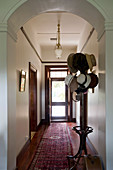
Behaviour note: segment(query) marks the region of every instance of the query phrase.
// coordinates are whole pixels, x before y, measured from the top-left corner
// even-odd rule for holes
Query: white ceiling
[[[57,36],[57,27],[58,21],[60,24],[61,45],[64,46],[76,47],[78,44],[81,37],[81,35],[85,26],[87,22],[83,19],[78,16],[68,13],[66,13],[62,12],[58,13],[54,12],[56,13],[44,13],[37,16],[28,21],[24,26],[24,28],[27,33],[29,37],[34,43],[37,43],[41,46],[39,47],[48,46],[55,46],[56,42],[56,40],[50,40],[50,38],[56,38]]]

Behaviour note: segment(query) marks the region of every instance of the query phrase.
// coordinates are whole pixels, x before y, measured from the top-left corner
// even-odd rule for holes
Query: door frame
[[[63,81],[66,79],[64,78],[51,78],[51,108],[53,106],[52,103],[54,103],[54,106],[60,105],[61,107],[62,105],[65,106],[65,116],[61,117],[52,117],[52,108],[51,111],[51,120],[55,119],[53,120],[58,119],[68,119],[68,90],[66,85],[65,88],[65,102],[52,102],[52,82],[55,81]],[[65,105],[62,104],[65,103]],[[59,103],[59,104],[58,105],[58,103]]]
[[[49,84],[50,72],[51,68],[56,68],[57,70],[57,67],[60,72],[60,68],[64,68],[66,70],[67,67],[67,71],[69,74],[69,70],[67,66],[68,65],[45,65],[45,122],[48,124],[50,124],[50,116],[49,109],[50,111],[49,104],[49,96],[50,98],[49,93]],[[67,121],[72,121],[72,114],[73,116],[72,109],[72,96],[70,91],[68,87],[67,89],[69,95],[70,94],[68,97],[67,107],[68,107],[67,115],[68,115]]]
[[[36,82],[35,80],[36,95],[36,104],[37,102],[37,70],[33,64],[32,65],[30,61],[29,64],[29,137],[31,141],[31,128],[30,115],[31,117],[30,112],[31,107],[30,103],[31,105],[30,94],[30,71],[33,71],[35,74],[35,78]],[[37,126],[37,104],[36,107],[36,111],[35,109],[36,117],[36,128]]]

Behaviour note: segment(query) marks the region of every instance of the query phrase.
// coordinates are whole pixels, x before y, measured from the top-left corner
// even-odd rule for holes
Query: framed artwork
[[[19,89],[20,92],[24,92],[25,91],[26,77],[26,72],[22,70],[21,70],[20,74],[20,78]]]

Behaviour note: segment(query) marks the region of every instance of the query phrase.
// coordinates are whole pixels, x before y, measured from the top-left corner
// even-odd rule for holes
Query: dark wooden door
[[[65,79],[63,78],[52,78],[51,81],[52,79],[51,84],[51,90],[50,88],[51,94],[51,109],[52,107],[51,112],[51,119],[67,119],[68,117],[68,92],[64,82]]]
[[[51,117],[52,109],[51,102],[52,104],[51,98],[52,100],[51,95],[51,78],[49,78],[49,124],[51,121]]]
[[[66,65],[59,65],[57,66],[52,65],[48,66],[45,66],[45,120],[49,125],[52,117],[52,105],[56,104],[54,103],[52,103],[52,97],[51,99],[52,95],[51,97],[52,93],[51,95],[52,90],[51,92],[52,79],[49,78],[51,78],[50,73],[53,68],[54,68],[54,71],[65,71],[67,70],[69,75],[70,71],[69,73],[68,69]],[[65,118],[69,121],[73,121],[72,116],[73,115],[72,110],[72,99],[69,88],[66,87],[66,98],[65,102],[66,114],[64,118]],[[64,103],[60,103],[61,106]],[[63,67],[64,69],[64,70],[62,69]]]
[[[30,115],[29,113],[30,117],[30,132],[32,131],[36,131],[37,125],[37,71],[35,71],[31,68],[31,64],[30,66],[29,73],[30,73],[29,80],[29,109]]]

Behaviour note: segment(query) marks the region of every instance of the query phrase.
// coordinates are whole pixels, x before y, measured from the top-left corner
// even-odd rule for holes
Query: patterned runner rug
[[[66,123],[51,123],[50,127],[49,125],[45,132],[38,147],[37,148],[35,155],[31,164],[29,168],[27,169],[32,170],[67,170],[69,169],[68,164],[67,155],[72,155],[72,149],[70,137],[68,131],[68,127],[67,129]]]

